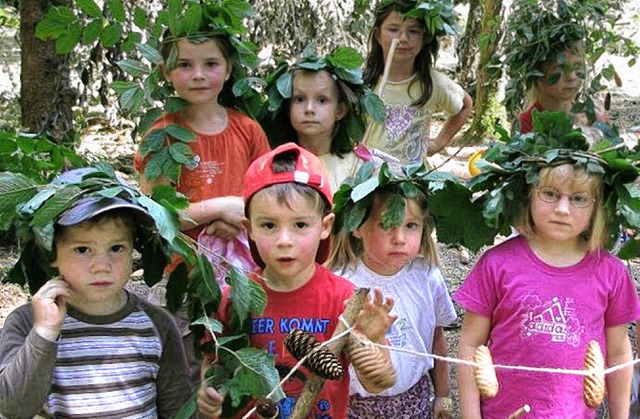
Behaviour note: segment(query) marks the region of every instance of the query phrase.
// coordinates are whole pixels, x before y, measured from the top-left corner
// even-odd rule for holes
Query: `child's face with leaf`
[[[537,84],[538,94],[538,99],[546,109],[561,109],[553,106],[560,104],[571,103],[577,95],[582,84],[585,78],[585,65],[583,57],[576,52],[564,51],[557,55],[555,60],[547,63],[543,66],[544,76]]]
[[[363,249],[362,259],[368,268],[381,275],[394,275],[417,256],[421,249],[422,238],[425,225],[425,215],[416,201],[409,199],[405,200],[405,209],[404,218],[401,225],[387,229],[383,229],[383,215],[387,209],[386,201],[377,195],[371,210],[371,214],[365,223],[352,234],[362,241]]]

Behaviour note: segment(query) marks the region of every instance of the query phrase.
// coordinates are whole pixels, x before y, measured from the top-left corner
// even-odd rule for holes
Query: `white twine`
[[[422,357],[432,358],[455,364],[461,364],[476,367],[481,367],[485,366],[472,361],[453,357],[442,356],[434,354],[420,352],[402,348],[381,344],[363,339],[355,334],[354,337],[359,340],[362,344],[379,347],[387,350],[400,352]],[[532,367],[516,365],[511,365],[493,364],[493,368],[500,369],[526,371],[575,375],[586,376],[603,371],[597,369],[579,370],[558,368]],[[636,359],[631,361],[613,366],[609,368],[604,369],[604,375],[606,375],[636,364],[640,363],[640,359]],[[346,327],[350,327],[342,317],[340,319]]]

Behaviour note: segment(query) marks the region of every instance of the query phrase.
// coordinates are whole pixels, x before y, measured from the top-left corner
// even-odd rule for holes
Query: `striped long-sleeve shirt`
[[[69,307],[58,342],[51,342],[41,338],[33,330],[33,311],[29,304],[16,309],[7,320],[0,341],[0,413],[11,418],[32,417],[45,404],[49,414],[62,418],[138,418],[173,417],[190,395],[191,388],[187,374],[188,369],[180,335],[171,316],[162,309],[142,300],[133,294],[129,294],[129,300],[124,308],[109,316],[90,316]]]

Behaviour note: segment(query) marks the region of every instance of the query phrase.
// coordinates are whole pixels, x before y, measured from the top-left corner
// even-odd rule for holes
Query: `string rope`
[[[392,351],[405,353],[421,357],[430,358],[441,360],[449,363],[460,364],[476,367],[480,367],[484,366],[473,361],[427,353],[420,352],[402,348],[381,344],[363,339],[355,334],[353,335],[361,343],[365,345],[373,346]],[[515,365],[492,364],[494,368],[499,369],[525,371],[562,374],[586,376],[601,371],[594,369],[585,370],[583,369],[579,370],[558,368],[534,367]],[[606,375],[636,364],[640,363],[640,359],[636,359],[631,361],[613,366],[605,369],[604,374]],[[343,323],[349,330],[351,329],[344,319],[340,318]]]

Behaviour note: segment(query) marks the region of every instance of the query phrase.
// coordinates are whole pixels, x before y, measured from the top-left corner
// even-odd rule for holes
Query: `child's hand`
[[[365,302],[356,320],[356,328],[363,334],[374,342],[379,343],[385,342],[385,336],[392,323],[396,320],[397,316],[389,314],[394,305],[394,300],[390,297],[384,297],[381,290],[378,288],[373,289],[373,298]]]
[[[197,404],[199,413],[209,418],[216,417],[222,413],[222,404],[224,400],[223,396],[218,393],[213,387],[208,386],[206,382],[203,382],[200,386],[197,396]]]
[[[241,230],[236,226],[228,223],[223,220],[219,219],[212,222],[207,226],[206,231],[207,234],[221,238],[227,240],[237,236]]]
[[[448,397],[436,397],[433,409],[433,419],[447,419],[453,417],[453,407],[452,400]]]
[[[66,302],[71,296],[70,288],[64,280],[58,278],[54,278],[45,283],[34,295],[32,299],[32,305],[34,313],[34,327],[37,334],[41,337],[50,341],[54,341],[58,339],[63,321],[66,313]]]

